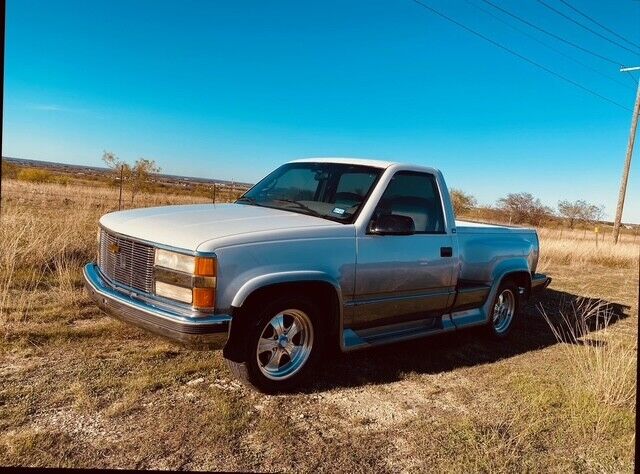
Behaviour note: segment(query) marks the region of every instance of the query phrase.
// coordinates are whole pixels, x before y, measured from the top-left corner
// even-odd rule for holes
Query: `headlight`
[[[156,249],[155,254],[155,265],[161,267],[178,271],[190,274],[195,274],[195,257],[193,256],[182,254],[161,249]]]
[[[200,310],[212,310],[215,305],[215,289],[217,281],[217,267],[215,258],[188,255],[156,248],[154,261],[155,267],[155,291],[156,295],[187,303],[191,303],[194,308]]]

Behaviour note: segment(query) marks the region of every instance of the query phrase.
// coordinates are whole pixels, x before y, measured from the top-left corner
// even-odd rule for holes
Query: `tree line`
[[[556,209],[543,205],[539,198],[534,197],[531,193],[524,192],[520,193],[510,193],[496,201],[495,206],[478,206],[475,196],[458,189],[451,189],[450,194],[456,216],[468,214],[475,210],[498,210],[510,223],[517,224],[527,223],[533,225],[539,225],[543,222],[555,217],[559,217],[565,220],[571,230],[576,224],[598,222],[604,218],[604,206],[599,206],[583,200],[570,201],[566,200],[558,201]]]
[[[566,200],[558,201],[556,209],[543,205],[541,201],[530,193],[525,192],[517,193],[510,193],[496,201],[495,206],[479,206],[475,196],[455,188],[449,192],[456,216],[485,215],[493,219],[498,212],[501,218],[513,224],[524,224],[539,225],[554,218],[562,218],[571,230],[578,224],[593,223],[604,219],[604,206],[599,206],[583,200],[570,201]],[[149,190],[152,186],[152,175],[160,172],[161,168],[152,159],[140,158],[133,163],[129,163],[117,157],[113,152],[104,151],[102,160],[112,172],[113,183],[129,190],[132,205],[137,194]],[[16,178],[30,181],[39,182],[41,177],[37,173],[46,173],[38,170],[21,170],[17,166],[2,159],[2,178]]]

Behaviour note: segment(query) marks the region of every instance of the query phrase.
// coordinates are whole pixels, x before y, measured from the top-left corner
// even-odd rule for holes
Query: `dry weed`
[[[633,410],[636,386],[636,363],[637,341],[627,337],[612,337],[610,327],[617,315],[608,304],[598,300],[581,298],[570,304],[568,309],[560,311],[559,317],[554,318],[541,308],[542,314],[560,345],[560,350],[566,366],[570,368],[570,373],[562,385],[569,407],[571,420],[582,433],[583,438],[597,443],[608,437],[614,426],[625,422],[624,415]]]

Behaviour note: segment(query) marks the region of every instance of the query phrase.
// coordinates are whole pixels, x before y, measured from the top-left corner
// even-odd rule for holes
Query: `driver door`
[[[454,267],[452,236],[446,232],[443,209],[435,177],[428,173],[409,171],[398,171],[389,183],[374,212],[368,230],[378,217],[386,214],[408,216],[414,221],[415,233],[411,235],[375,235],[369,232],[357,241],[357,251],[355,295],[352,329],[359,329],[431,317],[442,314],[451,303],[455,290]]]

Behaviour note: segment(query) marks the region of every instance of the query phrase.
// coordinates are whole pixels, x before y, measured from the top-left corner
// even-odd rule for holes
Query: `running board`
[[[347,351],[408,340],[451,331],[456,329],[448,317],[439,317],[414,321],[399,323],[373,328],[359,330],[347,329],[343,330],[343,346],[345,351]]]
[[[486,324],[487,320],[488,320],[486,314],[481,307],[472,309],[459,311],[457,311],[445,316],[451,319],[452,322],[456,329],[460,329],[475,326]]]
[[[393,324],[379,327],[359,330],[347,329],[343,330],[343,349],[347,351],[397,342],[453,331],[454,330],[486,324],[487,318],[481,307],[449,313],[437,318],[431,318],[414,321]]]

